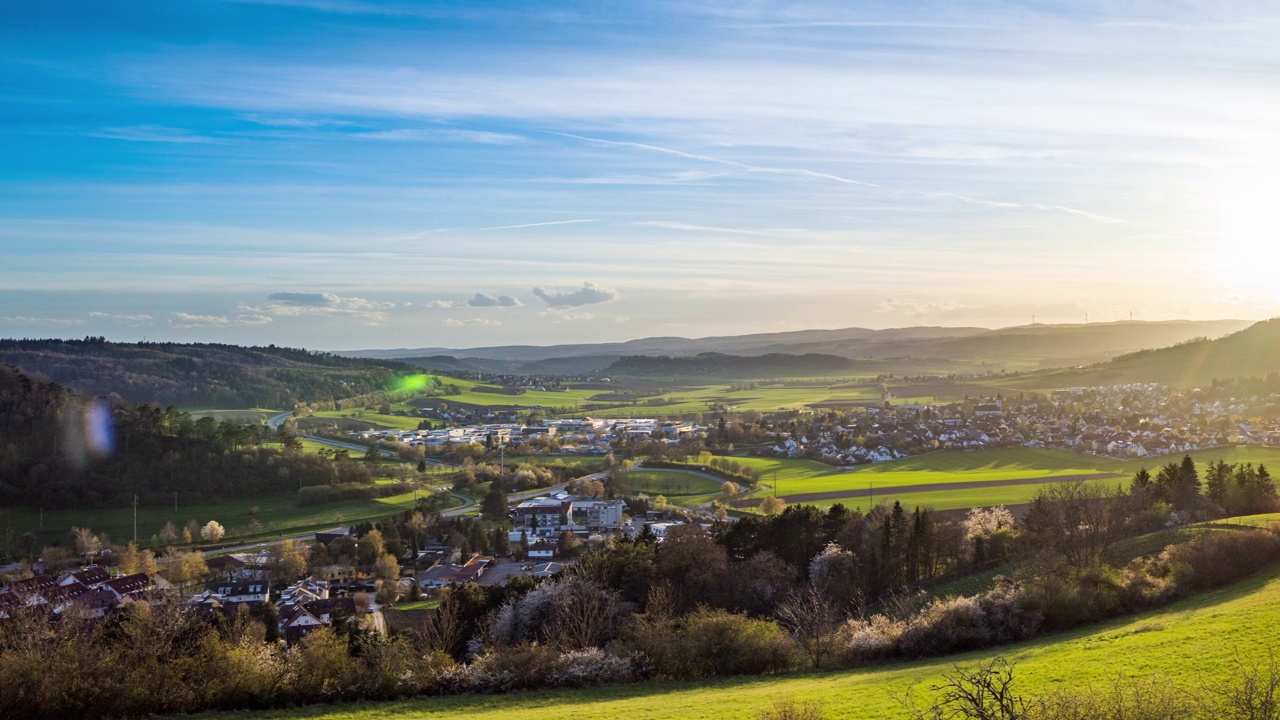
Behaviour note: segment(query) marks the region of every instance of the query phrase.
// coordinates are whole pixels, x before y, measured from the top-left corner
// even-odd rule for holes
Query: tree
[[[729,481],[722,484],[720,493],[721,499],[727,502],[740,493],[740,487],[736,483]]]
[[[814,669],[820,668],[823,660],[832,650],[835,639],[835,633],[844,619],[835,604],[814,584],[810,583],[800,590],[792,593],[777,609],[776,614],[779,620],[788,630],[807,654]]]
[[[759,506],[759,510],[762,514],[769,515],[775,515],[781,513],[786,506],[786,502],[783,498],[771,495],[764,498]]]
[[[357,551],[359,565],[372,565],[382,556],[386,553],[386,547],[383,535],[379,530],[373,529],[360,538]]]
[[[225,528],[215,520],[211,520],[201,528],[200,533],[201,538],[209,542],[218,542],[225,534]]]
[[[496,520],[505,518],[508,514],[509,510],[506,494],[494,483],[486,493],[482,500],[481,508],[482,512],[485,516]]]
[[[400,575],[400,566],[396,557],[390,554],[385,554],[378,558],[374,565],[374,577],[381,581],[393,583],[399,579]]]
[[[122,574],[129,575],[140,573],[148,575],[154,575],[158,569],[154,553],[150,550],[139,550],[136,544],[130,542],[118,559],[119,569]]]
[[[72,539],[76,549],[76,552],[82,556],[88,556],[97,554],[102,548],[101,540],[88,528],[73,527],[71,531]]]
[[[173,523],[170,521],[164,524],[159,533],[159,539],[163,545],[171,545],[178,539],[179,535],[177,530]]]

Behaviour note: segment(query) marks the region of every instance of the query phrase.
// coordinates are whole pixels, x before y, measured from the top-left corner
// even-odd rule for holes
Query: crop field
[[[365,500],[349,500],[301,508],[294,506],[295,497],[292,493],[244,499],[230,499],[216,504],[184,505],[147,506],[138,507],[138,538],[141,545],[154,545],[153,539],[166,522],[172,522],[180,530],[190,520],[194,519],[201,525],[215,519],[228,530],[225,540],[267,538],[374,519],[412,509],[415,495],[411,492],[385,498]],[[82,509],[45,509],[42,527],[40,509],[15,505],[0,512],[0,534],[12,530],[14,538],[33,530],[43,544],[66,541],[71,527],[88,527],[98,533],[107,533],[113,542],[127,542],[133,538],[133,507]],[[260,532],[249,534],[249,525],[255,519],[262,525]]]
[[[821,702],[830,716],[859,720],[907,717],[897,699],[914,687],[919,698],[929,698],[928,685],[958,665],[970,666],[999,654],[1014,663],[1018,692],[1034,695],[1061,689],[1108,688],[1115,679],[1161,677],[1190,692],[1206,684],[1231,678],[1238,659],[1263,658],[1276,650],[1274,628],[1280,621],[1280,569],[1272,569],[1237,584],[1176,603],[1163,609],[1005,647],[941,658],[855,670],[754,678],[734,678],[695,682],[646,683],[602,688],[434,698],[396,702],[224,714],[212,717],[272,719],[359,720],[395,716],[411,720],[464,717],[470,720],[515,720],[529,717],[598,720],[624,717],[639,720],[748,720],[779,699]]]
[[[367,423],[378,429],[416,430],[423,419],[420,418],[398,415],[387,415],[360,409],[347,409],[349,410],[327,411],[315,412],[309,417],[329,419],[347,419]]]

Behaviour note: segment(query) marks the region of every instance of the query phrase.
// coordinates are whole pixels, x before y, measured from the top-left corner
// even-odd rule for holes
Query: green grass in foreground
[[[264,719],[309,718],[331,720],[360,720],[396,716],[412,720],[435,718],[466,718],[470,720],[513,720],[527,718],[590,720],[625,718],[637,720],[694,719],[719,720],[749,719],[778,699],[821,702],[832,716],[856,720],[905,717],[894,697],[918,684],[917,692],[927,696],[927,685],[958,663],[965,666],[1001,654],[1016,663],[1017,691],[1034,695],[1062,688],[1105,687],[1118,677],[1163,677],[1187,690],[1230,677],[1236,658],[1262,658],[1277,645],[1274,629],[1280,621],[1280,569],[1273,569],[1237,584],[1171,605],[1165,609],[1001,648],[936,659],[859,670],[690,682],[651,683],[570,691],[546,691],[487,696],[467,696],[223,715]]]

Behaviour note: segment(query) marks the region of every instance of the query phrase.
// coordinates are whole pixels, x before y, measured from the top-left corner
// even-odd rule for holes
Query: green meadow
[[[875,499],[943,510],[1029,502],[1038,492],[1041,484],[983,485],[990,482],[1025,479],[1048,479],[1086,475],[1117,474],[1123,477],[1097,480],[1127,486],[1130,477],[1142,466],[1153,471],[1163,464],[1179,461],[1181,456],[1120,460],[1064,451],[1016,447],[968,451],[943,451],[849,469],[838,469],[810,461],[763,458],[734,458],[738,461],[760,471],[762,484],[777,488],[777,494],[785,498],[808,493],[874,492]],[[1280,467],[1280,448],[1232,447],[1191,453],[1201,472],[1210,461],[1223,460],[1229,463],[1246,462]],[[870,507],[870,497],[812,499],[809,503],[823,508],[839,502],[851,507]],[[930,489],[901,492],[896,488],[926,486]],[[966,486],[948,489],[961,482]]]
[[[232,498],[216,504],[186,505],[142,506],[136,511],[139,544],[150,545],[165,522],[172,522],[180,530],[192,518],[202,525],[211,520],[217,520],[228,532],[223,541],[264,539],[331,527],[337,524],[374,520],[413,508],[415,495],[411,492],[384,498],[365,500],[349,500],[308,507],[296,507],[294,493],[244,499]],[[97,533],[107,533],[112,542],[122,543],[133,539],[133,507],[45,509],[42,520],[39,508],[16,506],[0,510],[0,533],[12,532],[15,538],[29,531],[35,532],[43,545],[66,540],[71,527],[89,527]],[[262,527],[253,533],[249,527],[255,519]]]
[[[615,482],[631,494],[645,493],[651,496],[664,495],[672,502],[682,503],[691,497],[714,496],[720,492],[721,483],[698,475],[676,471],[635,470],[618,476]]]
[[[1016,689],[1031,696],[1060,689],[1107,688],[1118,678],[1160,678],[1188,691],[1233,677],[1238,659],[1264,658],[1278,649],[1274,629],[1280,621],[1280,567],[1225,588],[1203,594],[1151,612],[995,649],[927,660],[860,669],[766,677],[728,678],[705,681],[648,683],[587,689],[426,698],[417,700],[222,714],[215,716],[262,719],[365,720],[393,716],[409,719],[462,718],[469,720],[521,720],[525,718],[596,720],[631,718],[638,720],[748,720],[777,700],[819,701],[832,717],[860,720],[907,717],[897,699],[913,689],[922,700],[929,697],[928,686],[957,665],[970,666],[998,655],[1015,663]]]

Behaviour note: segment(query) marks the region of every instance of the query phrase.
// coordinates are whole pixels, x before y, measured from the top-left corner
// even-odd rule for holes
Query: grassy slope
[[[1171,605],[1164,609],[994,650],[869,669],[761,678],[725,679],[700,682],[642,684],[575,691],[535,692],[493,696],[469,696],[257,713],[236,713],[232,717],[361,720],[395,715],[410,720],[447,717],[474,720],[512,720],[529,717],[604,720],[621,717],[650,720],[700,718],[720,720],[747,719],[779,698],[822,701],[832,715],[853,720],[904,717],[893,695],[905,692],[910,686],[935,681],[955,664],[971,664],[1000,653],[1017,663],[1018,689],[1026,693],[1041,693],[1062,687],[1105,686],[1118,676],[1133,677],[1165,676],[1188,690],[1230,675],[1236,658],[1260,657],[1274,647],[1274,628],[1280,621],[1280,569],[1275,569],[1232,586]]]

